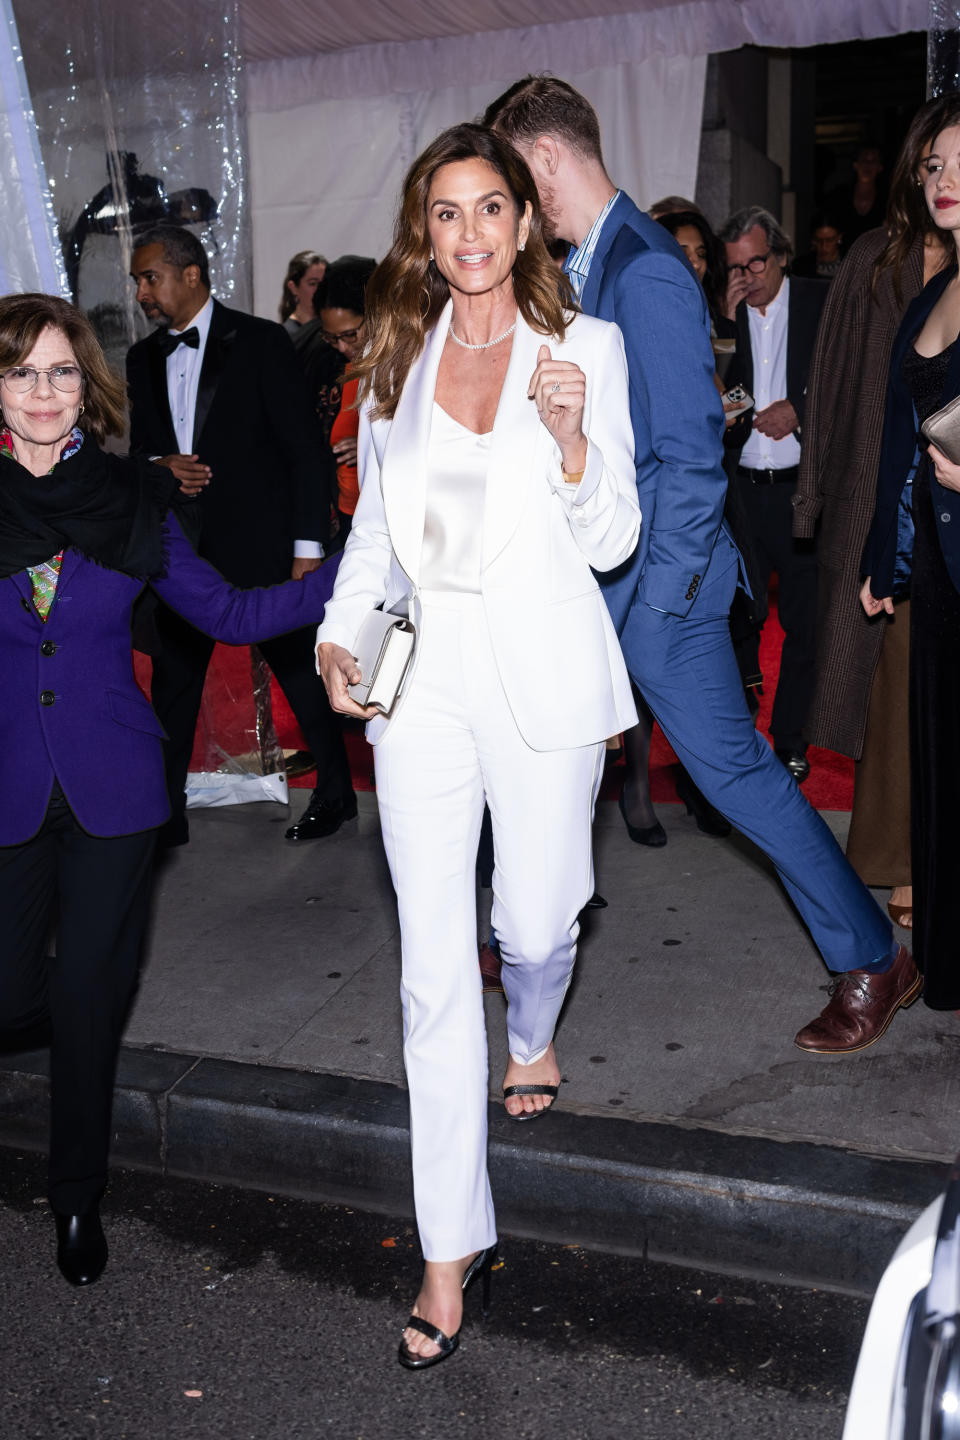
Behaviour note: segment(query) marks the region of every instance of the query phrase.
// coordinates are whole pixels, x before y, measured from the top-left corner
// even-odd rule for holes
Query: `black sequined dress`
[[[928,457],[924,453],[913,484],[914,543],[911,582],[910,675],[911,836],[915,960],[925,976],[924,1001],[933,1009],[960,1009],[960,596],[947,571],[938,535],[935,508],[939,488]],[[943,404],[943,390],[954,345],[935,357],[922,357],[911,347],[904,358],[903,371],[921,422]]]

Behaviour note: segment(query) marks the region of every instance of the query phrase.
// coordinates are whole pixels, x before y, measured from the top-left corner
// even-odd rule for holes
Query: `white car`
[[[960,1159],[954,1166],[946,1192],[924,1210],[900,1243],[878,1286],[872,1305],[851,1390],[842,1440],[960,1440]]]

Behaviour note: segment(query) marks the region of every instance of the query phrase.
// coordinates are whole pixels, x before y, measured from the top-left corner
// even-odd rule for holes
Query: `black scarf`
[[[0,579],[49,560],[64,549],[71,548],[105,567],[142,579],[162,574],[164,567],[163,521],[178,487],[173,473],[136,458],[105,454],[88,435],[79,450],[68,459],[59,461],[48,475],[35,477],[10,455],[0,456]]]

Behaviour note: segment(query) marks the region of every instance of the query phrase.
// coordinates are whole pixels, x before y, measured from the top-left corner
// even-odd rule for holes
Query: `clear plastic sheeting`
[[[55,253],[59,245],[61,282],[42,285],[70,295],[92,320],[112,368],[123,374],[127,348],[150,329],[138,306],[129,276],[132,249],[145,228],[162,220],[187,225],[198,235],[209,257],[213,290],[219,299],[240,309],[251,309],[251,257],[246,211],[246,121],[239,47],[239,0],[212,3],[160,0],[148,8],[123,5],[116,0],[77,0],[68,8],[12,0],[34,112],[33,146],[45,169],[52,203],[47,213]],[[287,800],[283,758],[273,731],[266,666],[255,657],[253,683],[246,652],[228,701],[206,709],[199,731],[200,771],[190,776],[191,804],[226,804],[248,799]],[[25,227],[29,212],[16,196],[0,222]],[[4,93],[7,129],[30,102],[16,104]]]
[[[25,72],[15,18],[9,0],[0,0],[0,201],[0,294],[36,290],[66,295],[66,273],[58,242],[56,222],[36,131],[35,119]]]
[[[208,673],[186,786],[187,808],[209,808],[256,801],[274,801],[286,805],[289,799],[283,752],[277,738],[272,716],[271,671],[256,646],[249,649],[249,668],[245,663],[245,652],[239,648],[216,646]]]
[[[238,0],[216,4],[164,2],[145,9],[118,5],[115,0],[79,0],[68,9],[13,0],[27,78],[33,97],[40,146],[53,199],[69,292],[94,322],[110,361],[121,371],[126,348],[149,328],[137,308],[129,275],[131,251],[138,229],[163,219],[192,226],[208,250],[215,293],[226,302],[250,309],[250,250],[245,227],[245,125],[238,37]]]
[[[960,90],[960,0],[929,0],[927,60],[927,98],[934,98],[952,90]]]

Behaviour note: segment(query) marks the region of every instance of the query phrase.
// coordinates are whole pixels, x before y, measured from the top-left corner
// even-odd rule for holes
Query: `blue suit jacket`
[[[720,530],[727,482],[722,463],[723,410],[715,384],[708,309],[703,291],[673,237],[621,193],[604,225],[581,299],[583,311],[617,323],[624,337],[629,374],[629,394],[642,525],[639,546],[631,561],[617,571],[598,577],[618,632],[622,631],[634,595],[653,608],[682,616],[689,611],[705,575]]]
[[[163,760],[164,731],[135,680],[131,658],[130,615],[144,583],[66,550],[55,597],[46,623],[33,607],[30,577],[25,571],[0,580],[0,665],[4,681],[4,700],[0,710],[0,846],[24,843],[36,833],[42,823],[56,776],[81,827],[97,836],[118,836],[158,826],[170,816]],[[246,644],[320,621],[336,575],[336,560],[296,581],[265,589],[237,590],[194,552],[171,515],[166,522],[166,574],[150,582],[165,602],[202,631],[230,644]]]
[[[862,575],[871,577],[871,591],[878,599],[892,594],[897,545],[897,516],[899,499],[913,461],[918,441],[913,400],[902,374],[904,356],[956,272],[953,266],[935,276],[909,306],[894,342],[891,356],[875,510],[862,561]],[[930,482],[939,539],[947,569],[956,588],[960,591],[960,494],[942,487],[931,471]],[[960,394],[960,343],[956,344],[939,404],[940,408]],[[919,444],[925,450],[927,442],[921,437]]]

